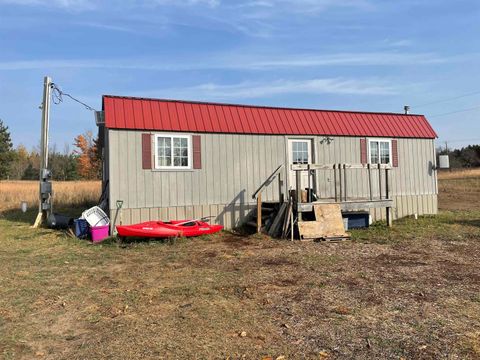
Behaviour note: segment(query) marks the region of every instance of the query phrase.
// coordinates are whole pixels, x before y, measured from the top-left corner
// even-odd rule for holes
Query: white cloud
[[[273,36],[277,36],[285,30],[285,23],[293,23],[301,27],[304,21],[331,10],[340,8],[356,11],[370,11],[376,8],[372,0],[250,0],[248,1],[239,1],[232,4],[222,4],[219,8],[223,12],[205,15],[210,20],[228,24],[236,31],[251,37],[260,37],[265,38]]]
[[[165,0],[147,0],[146,3],[150,3],[162,5],[172,5],[181,6],[202,5],[206,5],[210,7],[216,7],[220,5],[221,1],[219,0]]]
[[[119,0],[102,1],[86,0],[0,0],[0,4],[27,5],[70,7],[106,7],[113,5],[120,7],[136,7],[153,6],[157,5],[164,6],[201,6],[205,5],[211,8],[221,7],[225,9],[236,9],[240,8],[249,9],[259,9],[266,8],[272,10],[272,14],[278,11],[283,11],[288,9],[291,12],[310,12],[323,11],[329,8],[336,7],[373,8],[372,0],[261,0],[253,1],[247,0],[231,1],[231,2],[219,0],[141,0],[137,1],[133,0],[127,0],[123,1]]]
[[[86,60],[50,60],[35,60],[13,61],[8,61],[0,62],[0,70],[8,71],[13,70],[25,70],[42,69],[65,68],[87,68],[104,67],[101,62],[97,62]]]
[[[131,22],[133,16],[137,15],[143,19],[134,26],[142,26],[143,22],[156,21],[161,10],[162,16],[168,18],[169,24],[186,23],[193,27],[207,27],[220,31],[227,31],[239,33],[250,37],[267,38],[274,35],[278,36],[285,28],[285,21],[303,22],[303,18],[317,15],[331,9],[340,8],[362,10],[374,8],[370,0],[232,0],[111,0],[104,1],[86,0],[0,0],[0,4],[31,6],[53,7],[72,12],[90,11],[105,18],[112,18],[112,13],[129,13],[128,19],[124,22],[117,24],[111,23],[111,26],[124,27]]]
[[[285,94],[340,94],[344,95],[348,94],[361,95],[391,95],[396,94],[396,89],[379,80],[371,79],[364,80],[336,78],[326,78],[324,79],[311,79],[294,81],[292,80],[281,80],[265,82],[256,82],[248,81],[235,84],[226,84],[207,83],[189,87],[165,89],[140,93],[135,95],[142,96],[159,97],[163,96],[187,99],[219,100],[232,99],[236,99],[259,98]]]
[[[75,24],[88,27],[95,28],[103,30],[121,32],[133,33],[137,34],[141,34],[143,32],[137,30],[133,28],[122,26],[112,25],[104,23],[88,22],[76,22]]]
[[[348,53],[317,55],[309,54],[295,56],[275,55],[266,56],[245,54],[240,50],[232,54],[209,54],[208,58],[197,57],[194,61],[179,59],[166,60],[161,58],[85,59],[56,59],[34,60],[6,61],[0,62],[0,70],[54,69],[59,68],[102,68],[162,71],[220,69],[239,70],[266,70],[304,68],[313,68],[337,66],[401,66],[438,64],[464,60],[463,56],[444,57],[431,53],[407,53],[385,52],[359,53]]]
[[[146,6],[150,7],[158,5],[165,6],[186,6],[205,5],[212,8],[220,5],[220,0],[153,0],[131,1],[112,0],[108,1],[80,0],[0,0],[0,5],[2,4],[26,6],[40,6],[55,7],[67,9],[88,10],[107,8],[113,6],[117,9],[134,8],[139,9]]]
[[[318,55],[310,55],[308,54],[296,56],[278,57],[273,56],[252,58],[246,57],[238,59],[237,63],[231,66],[247,69],[289,68],[330,66],[355,66],[378,65],[396,65],[429,64],[446,62],[450,60],[432,53],[406,53],[384,52],[367,52],[365,53],[345,53]],[[228,67],[228,61],[225,62]]]
[[[91,0],[0,0],[0,4],[14,5],[29,6],[35,6],[58,7],[63,8],[71,10],[91,10],[95,8],[95,3]]]
[[[383,45],[394,48],[398,48],[409,47],[413,45],[413,41],[409,39],[392,40],[387,38],[388,39],[383,40]]]
[[[371,0],[260,0],[256,1],[240,1],[235,5],[238,7],[255,10],[268,9],[272,15],[279,12],[299,13],[312,14],[325,11],[331,8],[341,7],[346,8],[369,9],[373,9],[374,6]]]
[[[155,5],[165,6],[165,5],[181,7],[192,6],[206,6],[210,8],[217,8],[227,10],[234,10],[239,8],[250,9],[270,9],[272,14],[278,11],[285,12],[283,11],[306,13],[324,11],[328,9],[337,7],[344,8],[373,9],[374,7],[372,0],[261,0],[257,1],[243,0],[226,1],[224,0],[142,0],[138,1],[123,1],[115,3],[120,6],[123,3],[139,7]],[[54,0],[59,2],[64,1],[82,1],[80,0]],[[237,15],[242,15],[237,12],[234,13]],[[33,0],[22,0],[25,1],[35,1]]]

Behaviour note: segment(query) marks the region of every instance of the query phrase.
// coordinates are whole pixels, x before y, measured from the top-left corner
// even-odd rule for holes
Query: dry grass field
[[[53,181],[54,197],[54,205],[62,207],[80,207],[97,202],[100,197],[101,185],[101,181]],[[0,181],[0,211],[12,209],[19,209],[21,201],[27,201],[29,207],[38,207],[38,197],[39,185],[38,181]]]
[[[469,170],[446,172],[439,172],[439,208],[442,210],[473,210],[479,208],[480,194],[480,169]]]
[[[459,184],[448,179],[440,181],[440,204],[444,209],[439,216],[399,220],[391,230],[381,224],[352,232],[352,241],[339,243],[312,243],[279,241],[256,235],[247,237],[229,233],[171,243],[148,241],[117,244],[113,239],[95,246],[48,229],[33,230],[28,226],[35,213],[8,212],[0,221],[0,356],[6,359],[375,359],[480,359],[480,192],[470,192],[463,210],[457,210],[450,204],[449,191],[457,193]]]
[[[439,180],[457,179],[461,179],[472,178],[480,179],[480,168],[474,168],[472,169],[466,169],[456,170],[452,169],[451,171],[445,170],[443,170],[439,171],[438,176]]]

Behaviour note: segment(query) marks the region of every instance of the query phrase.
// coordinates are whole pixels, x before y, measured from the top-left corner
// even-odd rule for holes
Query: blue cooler
[[[88,237],[89,233],[88,229],[89,227],[87,221],[84,219],[80,219],[80,218],[74,220],[75,235],[79,238],[83,239]]]

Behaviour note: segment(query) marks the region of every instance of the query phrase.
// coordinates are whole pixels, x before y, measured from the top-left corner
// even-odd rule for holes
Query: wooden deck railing
[[[284,200],[283,190],[282,171],[284,168],[284,164],[280,164],[272,173],[260,186],[254,193],[251,198],[257,200],[257,232],[261,232],[262,222],[262,194],[265,189],[278,177],[279,196],[279,201],[281,204]]]
[[[338,204],[360,199],[354,197],[354,194],[351,194],[347,181],[347,171],[355,169],[366,169],[368,180],[368,199],[363,200],[366,202],[376,202],[376,204],[391,203],[391,196],[390,177],[389,173],[392,168],[390,164],[351,164],[339,163],[337,164],[301,164],[291,165],[291,169],[295,171],[296,179],[296,184],[297,209],[299,203],[302,203],[301,198],[301,179],[302,173],[306,171],[308,175],[308,188],[314,188],[312,178],[316,171],[325,170],[333,170],[334,201]],[[372,175],[374,171],[378,171],[378,196],[374,196]],[[387,205],[387,222],[390,226],[392,219],[391,212],[391,207]],[[312,191],[308,191],[307,203],[312,203]]]

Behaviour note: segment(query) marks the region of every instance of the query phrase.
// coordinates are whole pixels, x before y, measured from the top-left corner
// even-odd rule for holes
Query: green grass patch
[[[435,238],[447,241],[459,241],[466,238],[476,237],[480,236],[480,211],[466,211],[458,212],[444,211],[435,216],[421,216],[416,219],[409,217],[395,221],[392,228],[388,227],[385,222],[379,222],[375,223],[366,229],[351,229],[352,240],[366,243],[393,244],[404,242],[411,242],[418,241],[424,238]]]

